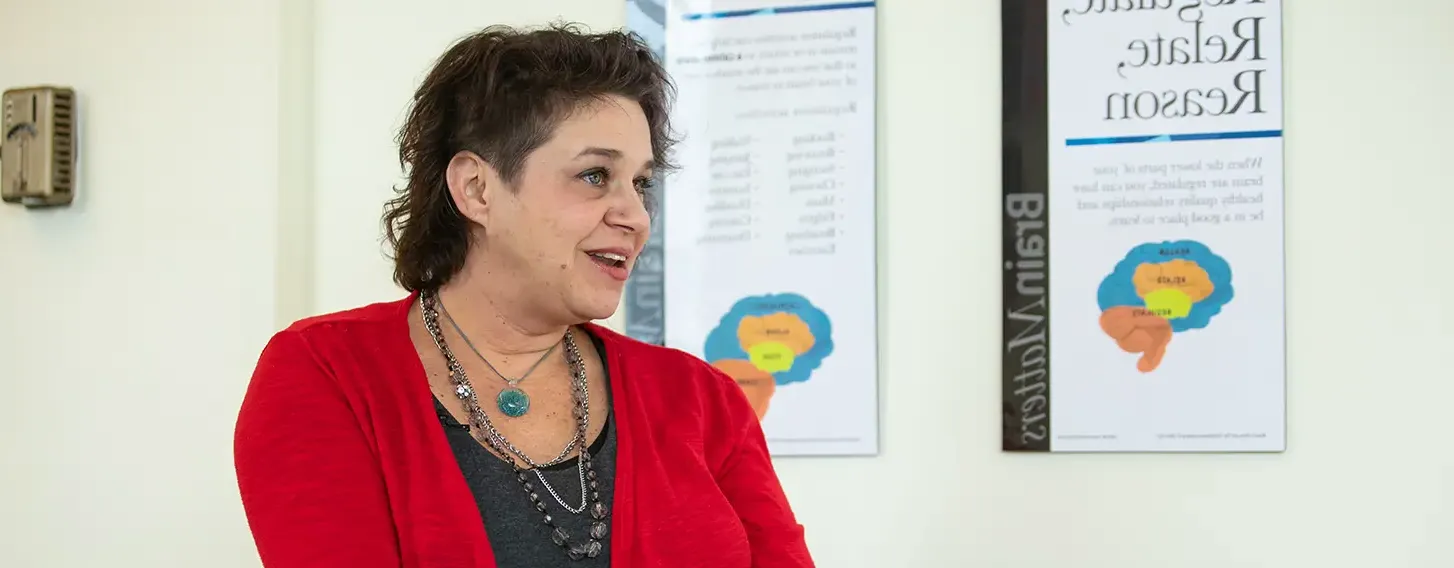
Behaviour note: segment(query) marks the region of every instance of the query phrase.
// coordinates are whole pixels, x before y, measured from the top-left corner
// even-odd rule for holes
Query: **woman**
[[[529,32],[494,27],[462,40],[445,53],[417,91],[400,138],[408,185],[386,208],[385,218],[396,264],[394,279],[410,292],[406,298],[299,321],[273,338],[262,353],[237,421],[235,455],[242,500],[264,565],[269,568],[374,567],[812,567],[800,527],[777,480],[754,409],[730,378],[683,352],[637,342],[588,322],[611,316],[648,233],[651,180],[667,168],[669,86],[662,67],[636,38],[619,33],[593,35],[562,27]]]

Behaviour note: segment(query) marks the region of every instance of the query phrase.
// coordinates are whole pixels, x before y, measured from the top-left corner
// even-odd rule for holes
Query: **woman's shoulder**
[[[335,372],[361,363],[367,366],[369,361],[396,358],[400,349],[413,349],[408,341],[408,312],[413,295],[405,299],[373,303],[331,312],[322,313],[298,319],[271,337],[260,355],[258,371],[264,371],[271,367],[292,371],[302,367],[314,367]]]
[[[648,343],[626,337],[613,330],[593,329],[606,347],[606,358],[614,374],[620,372],[619,382],[629,403],[629,413],[637,416],[637,423],[650,425],[652,430],[670,435],[643,438],[675,447],[676,442],[687,440],[704,452],[703,457],[716,470],[745,440],[751,443],[753,439],[749,434],[760,431],[757,418],[742,388],[728,375],[697,356],[682,350]],[[619,396],[617,410],[623,409]]]
[[[401,299],[371,303],[341,310],[313,315],[298,319],[282,330],[280,334],[298,334],[310,337],[325,337],[331,335],[347,334],[371,328],[381,329],[404,324],[414,298],[413,294]]]
[[[715,399],[719,402],[742,395],[734,380],[725,373],[698,357],[680,349],[644,342],[594,324],[590,328],[602,341],[606,349],[606,359],[611,363],[613,372],[623,372],[625,383],[648,398],[661,398],[666,404],[695,399]]]
[[[597,324],[588,324],[588,329],[602,341],[607,351],[607,358],[630,366],[633,370],[671,373],[685,373],[695,376],[708,376],[712,382],[719,382],[725,376],[703,360],[683,350],[642,341]]]
[[[349,343],[363,341],[368,342],[375,337],[393,335],[407,328],[408,311],[412,303],[413,295],[402,299],[372,303],[335,311],[316,314],[298,319],[274,334],[273,342],[300,340],[311,345],[324,345],[340,342]]]

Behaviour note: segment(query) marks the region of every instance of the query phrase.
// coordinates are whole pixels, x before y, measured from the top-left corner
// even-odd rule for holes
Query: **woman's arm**
[[[804,528],[796,519],[773,466],[760,422],[743,392],[734,380],[719,371],[711,369],[725,385],[722,395],[725,429],[733,444],[717,475],[718,484],[737,512],[747,532],[751,547],[754,568],[813,568],[815,564],[806,546]]]
[[[347,566],[351,568],[397,568],[401,563],[381,470],[369,443],[341,390],[317,359],[300,332],[291,330],[278,333],[263,351],[242,405],[235,429],[234,458],[242,502],[262,563],[267,568],[314,568],[326,566]]]

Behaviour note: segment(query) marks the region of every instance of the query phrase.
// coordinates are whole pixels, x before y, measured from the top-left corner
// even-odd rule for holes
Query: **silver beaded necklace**
[[[608,509],[601,499],[597,477],[585,439],[589,422],[589,393],[585,366],[570,329],[564,335],[565,357],[572,372],[573,416],[576,420],[575,432],[566,449],[551,464],[561,462],[574,445],[580,448],[577,467],[582,491],[581,506],[577,508],[566,505],[540,472],[540,468],[501,434],[480,407],[474,393],[474,389],[463,369],[447,345],[440,330],[436,291],[420,293],[421,318],[434,343],[446,360],[449,369],[451,382],[469,417],[471,434],[479,441],[488,445],[506,459],[536,510],[542,514],[544,522],[551,530],[552,541],[564,550],[572,560],[598,557],[603,549],[602,541],[608,534]],[[588,510],[593,520],[584,541],[577,541],[555,522],[527,474],[527,470],[534,470],[538,479],[561,506],[575,515]],[[529,468],[521,467],[520,462],[525,462]],[[521,458],[518,463],[511,455]]]

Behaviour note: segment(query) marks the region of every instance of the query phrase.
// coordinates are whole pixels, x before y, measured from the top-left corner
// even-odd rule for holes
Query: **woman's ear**
[[[445,177],[452,201],[463,216],[483,226],[487,217],[489,201],[488,196],[491,177],[491,169],[479,155],[468,151],[462,151],[453,156],[446,169]]]

